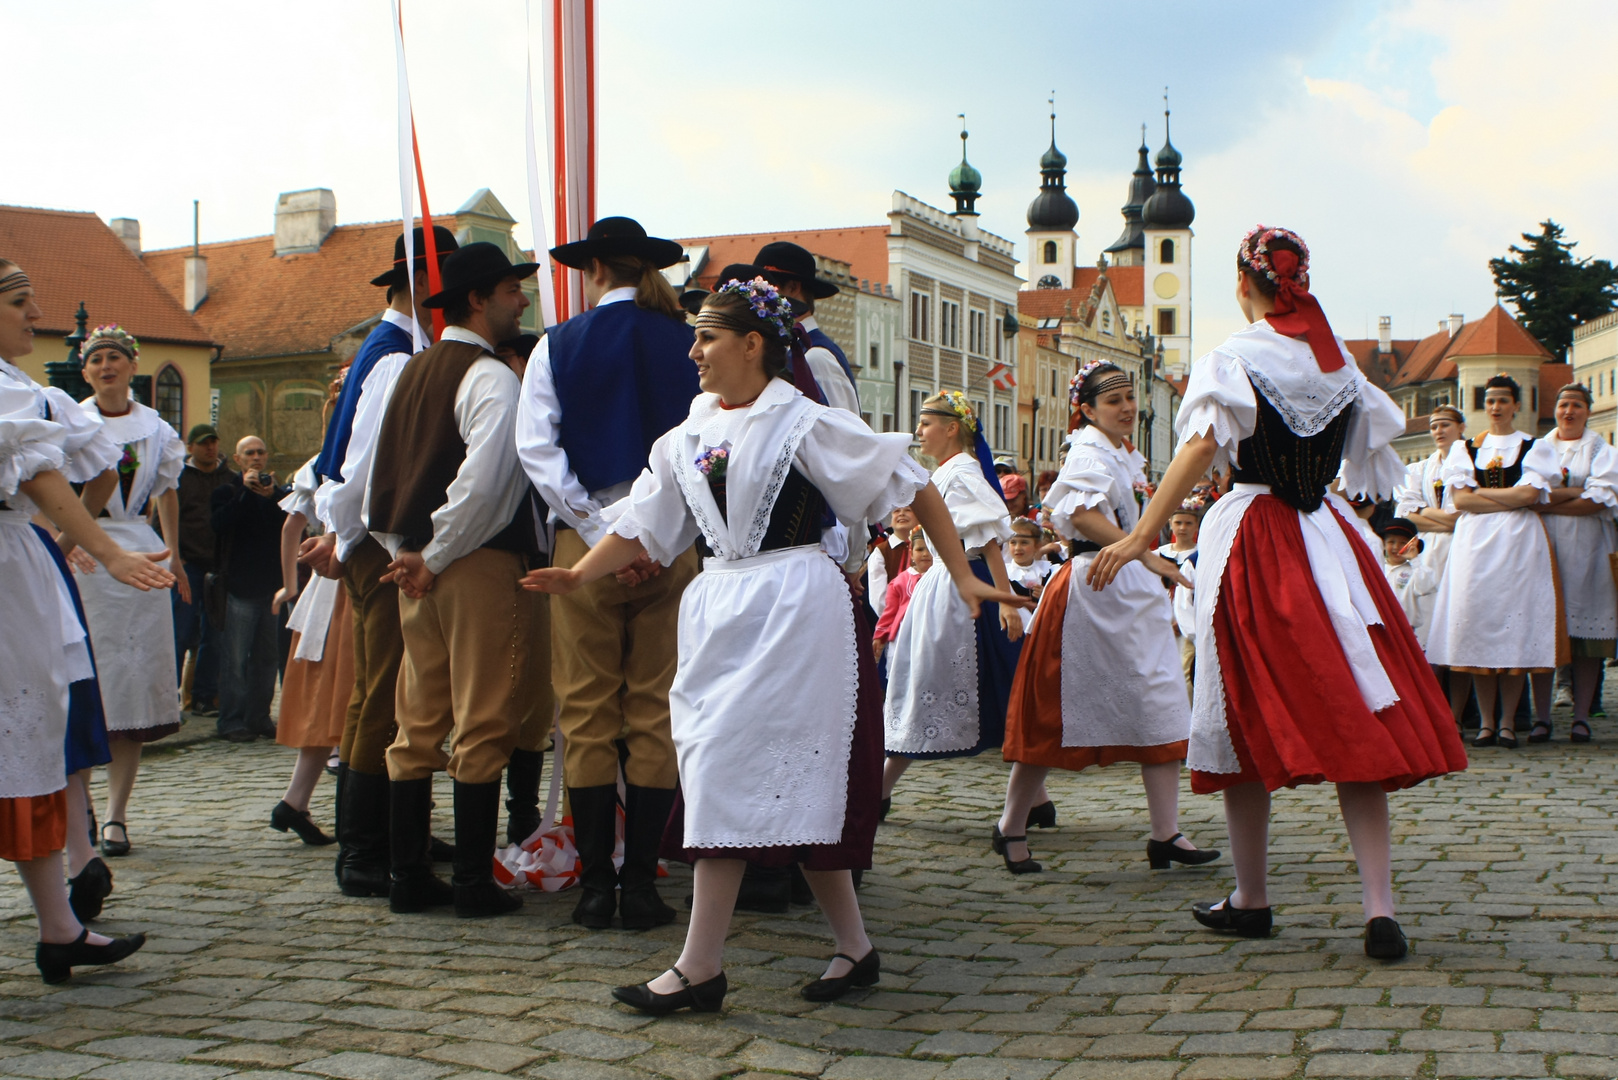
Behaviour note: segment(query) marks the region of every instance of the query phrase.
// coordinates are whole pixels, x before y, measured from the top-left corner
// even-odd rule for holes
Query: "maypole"
[[[556,245],[583,239],[596,215],[596,53],[597,45],[595,0],[551,0],[551,17],[546,22],[546,101],[548,144]],[[582,277],[579,272],[553,265],[558,321],[583,311]]]
[[[420,193],[428,284],[432,294],[441,290],[441,283],[436,240],[428,202],[413,116],[405,53],[402,20],[402,0],[390,0],[396,52],[398,110],[398,147],[402,225],[406,272],[412,296],[414,293],[414,195]],[[442,311],[432,310],[433,331],[430,340],[419,322],[413,321],[415,343],[419,351],[441,336],[444,326]]]

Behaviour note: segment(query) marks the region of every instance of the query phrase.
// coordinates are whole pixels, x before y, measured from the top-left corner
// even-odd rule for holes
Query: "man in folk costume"
[[[429,292],[424,230],[414,229],[414,290],[407,269],[403,234],[395,239],[393,266],[371,280],[371,285],[387,288],[387,307],[351,362],[313,469],[322,480],[316,495],[316,510],[328,531],[303,543],[299,559],[323,576],[342,580],[353,610],[354,683],[339,750],[336,828],[339,845],[336,874],[341,892],[352,897],[389,895],[389,790],[385,751],[396,735],[395,692],[403,650],[398,611],[398,587],[384,576],[390,555],[367,531],[363,515],[364,496],[381,416],[400,371],[416,351],[413,328]],[[436,225],[433,232],[440,263],[460,246],[448,229]]]
[[[517,458],[514,431],[521,384],[509,366],[494,355],[494,343],[515,337],[528,302],[520,283],[538,268],[533,262],[514,265],[495,244],[480,242],[463,247],[444,262],[442,291],[427,298],[425,306],[443,309],[447,326],[440,341],[412,359],[400,375],[382,421],[366,502],[367,526],[393,557],[386,572],[397,585],[404,652],[396,694],[397,736],[387,752],[390,787],[391,874],[390,909],[401,914],[452,903],[460,917],[495,915],[518,909],[522,901],[499,887],[491,877],[503,771],[515,745],[525,705],[538,693],[529,656],[544,616],[518,582],[542,557],[532,494]],[[455,846],[453,888],[433,875],[429,852],[433,772],[446,768],[454,782]]]
[[[833,282],[817,277],[814,257],[807,249],[789,242],[779,241],[763,245],[754,260],[763,277],[794,302],[795,309],[801,311],[797,324],[807,335],[809,343],[805,355],[829,407],[843,409],[860,417],[861,411],[857,387],[852,370],[841,348],[819,326],[815,314],[815,301],[837,295],[841,289]]]
[[[557,523],[553,565],[568,569],[609,531],[602,510],[623,497],[646,467],[654,441],[683,420],[699,390],[696,368],[689,357],[695,336],[661,270],[683,258],[679,243],[649,236],[630,218],[612,217],[594,222],[584,240],[554,248],[552,259],[584,272],[584,294],[590,309],[548,330],[527,365],[516,442],[524,468]],[[591,929],[609,928],[616,909],[626,929],[646,929],[672,922],[674,915],[655,890],[659,846],[674,800],[677,776],[668,697],[676,666],[676,630],[681,593],[697,572],[697,552],[688,546],[668,567],[646,558],[553,602],[552,676],[564,745],[564,771],[581,865],[581,895],[572,920]],[[621,875],[614,867],[619,741],[626,747],[625,848]]]

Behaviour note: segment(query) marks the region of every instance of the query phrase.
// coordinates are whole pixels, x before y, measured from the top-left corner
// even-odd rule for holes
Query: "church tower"
[[[1155,192],[1156,188],[1143,124],[1137,164],[1132,177],[1126,204],[1120,209],[1126,225],[1118,240],[1106,249],[1113,266],[1142,266],[1145,261],[1145,248],[1143,218],[1144,206]]]
[[[1147,318],[1147,329],[1163,347],[1165,374],[1178,377],[1187,374],[1192,359],[1191,248],[1194,206],[1180,187],[1182,156],[1172,145],[1169,127],[1170,114],[1165,91],[1165,144],[1156,156],[1156,186],[1141,212]]]
[[[1074,285],[1077,236],[1075,229],[1080,210],[1065,189],[1066,157],[1056,147],[1054,135],[1055,114],[1053,105],[1051,116],[1051,144],[1040,160],[1041,182],[1040,192],[1027,209],[1028,277],[1035,288],[1071,289]]]

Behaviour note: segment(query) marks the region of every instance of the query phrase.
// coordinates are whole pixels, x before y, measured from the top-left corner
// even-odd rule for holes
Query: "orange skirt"
[[[1073,561],[1062,564],[1048,581],[1041,599],[1039,613],[1025,637],[1010,696],[1002,756],[1007,761],[1074,771],[1121,762],[1156,764],[1185,759],[1188,742],[1184,740],[1153,746],[1062,746],[1061,669],[1062,628],[1065,620]]]
[[[66,788],[46,795],[15,798],[0,798],[0,858],[12,862],[27,862],[64,849],[66,833]]]
[[[276,742],[289,748],[334,747],[340,744],[350,698],[354,688],[354,653],[351,608],[346,589],[340,589],[337,594],[321,661],[290,659],[283,679]],[[295,656],[301,635],[294,633],[289,655]]]

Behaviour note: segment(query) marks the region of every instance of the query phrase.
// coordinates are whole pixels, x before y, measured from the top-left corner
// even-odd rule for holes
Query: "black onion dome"
[[[1057,147],[1054,140],[1054,114],[1052,114],[1052,143],[1039,160],[1042,179],[1039,193],[1027,209],[1028,228],[1033,231],[1070,231],[1075,227],[1080,216],[1079,208],[1065,190],[1065,175],[1068,159]]]
[[[1149,149],[1145,142],[1145,128],[1142,124],[1142,142],[1138,149],[1138,163],[1133,173],[1126,204],[1120,209],[1125,221],[1125,227],[1118,240],[1106,249],[1109,254],[1132,249],[1143,249],[1144,245],[1142,213],[1146,203],[1155,192],[1156,186],[1151,166]]]
[[[1143,208],[1142,217],[1144,226],[1149,229],[1186,229],[1192,224],[1195,214],[1194,206],[1181,189],[1180,178],[1182,156],[1173,146],[1169,134],[1169,111],[1165,108],[1165,144],[1156,157],[1157,170],[1156,189]]]

